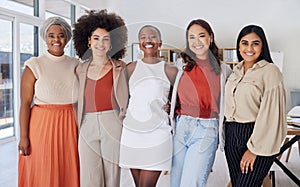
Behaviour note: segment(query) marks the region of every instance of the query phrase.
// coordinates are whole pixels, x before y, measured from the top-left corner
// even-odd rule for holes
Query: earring
[[[109,52],[112,48],[112,44],[109,49]]]
[[[92,45],[88,43],[87,47],[88,46],[89,49],[91,46]]]

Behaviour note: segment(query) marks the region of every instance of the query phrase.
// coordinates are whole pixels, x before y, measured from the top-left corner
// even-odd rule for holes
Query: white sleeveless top
[[[139,60],[136,65],[135,69],[129,80],[129,88],[130,96],[128,109],[123,124],[120,149],[120,166],[126,168],[131,168],[151,170],[169,170],[171,166],[172,154],[172,136],[167,113],[162,109],[167,102],[170,87],[170,83],[165,73],[165,62],[163,61],[153,64],[147,64],[140,60]]]
[[[129,90],[130,96],[129,103],[126,116],[124,120],[124,126],[134,131],[140,131],[142,132],[151,131],[168,121],[168,117],[167,113],[163,109],[164,105],[167,103],[170,86],[170,82],[166,75],[164,70],[165,62],[163,61],[159,62],[155,64],[149,64],[145,63],[141,60],[139,60],[136,65],[135,69],[129,80]]]

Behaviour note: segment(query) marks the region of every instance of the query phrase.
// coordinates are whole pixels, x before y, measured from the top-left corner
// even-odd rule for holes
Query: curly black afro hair
[[[91,57],[91,52],[88,46],[88,40],[91,36],[94,31],[98,28],[104,29],[110,33],[111,43],[112,49],[108,52],[108,56],[114,59],[120,59],[125,56],[127,41],[127,28],[124,21],[121,17],[114,13],[108,13],[106,9],[101,10],[93,10],[87,11],[85,15],[81,16],[74,25],[73,34],[73,38],[75,50],[77,55],[83,60],[87,59]]]

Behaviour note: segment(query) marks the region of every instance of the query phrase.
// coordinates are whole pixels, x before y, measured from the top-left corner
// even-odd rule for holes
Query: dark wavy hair
[[[205,29],[208,33],[210,35],[213,37],[213,41],[211,43],[209,47],[208,58],[210,64],[214,72],[218,75],[219,75],[221,70],[220,65],[220,60],[218,54],[218,48],[215,42],[214,37],[214,33],[212,30],[212,29],[209,24],[205,21],[201,19],[195,19],[197,20],[192,20],[187,27],[186,32],[186,49],[180,54],[186,64],[184,67],[184,70],[187,71],[191,71],[196,64],[197,58],[196,59],[196,55],[189,47],[188,38],[188,34],[190,27],[196,24],[199,25]]]
[[[92,55],[88,45],[88,40],[92,35],[95,30],[99,28],[105,29],[106,31],[110,33],[111,43],[112,48],[109,50],[107,55],[114,59],[120,59],[125,56],[126,48],[128,38],[127,33],[127,28],[124,21],[121,17],[114,13],[108,13],[106,9],[101,10],[94,10],[86,11],[86,14],[80,17],[74,25],[73,34],[74,48],[75,46],[76,53],[80,58],[84,60],[90,58]]]
[[[265,34],[263,30],[260,26],[254,25],[247,25],[249,26],[245,26],[240,32],[238,36],[236,46],[237,56],[239,61],[242,61],[243,59],[239,51],[241,38],[248,34],[253,33],[254,33],[259,36],[262,42],[262,50],[260,56],[258,57],[258,61],[263,60],[265,60],[269,62],[269,63],[273,63],[273,61],[271,57],[269,48]]]

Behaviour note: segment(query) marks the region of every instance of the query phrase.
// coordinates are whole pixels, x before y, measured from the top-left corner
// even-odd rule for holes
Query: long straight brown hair
[[[221,70],[220,65],[220,60],[218,54],[218,48],[215,42],[214,37],[215,39],[212,29],[208,23],[202,19],[195,19],[197,20],[192,20],[187,27],[186,32],[186,46],[185,50],[181,53],[181,56],[186,64],[184,67],[185,72],[186,71],[190,71],[192,70],[196,63],[197,58],[195,53],[189,48],[188,37],[188,32],[191,26],[195,25],[195,24],[199,25],[205,29],[208,33],[210,35],[211,35],[213,39],[209,47],[208,58],[210,64],[214,72],[218,75],[219,75]]]

